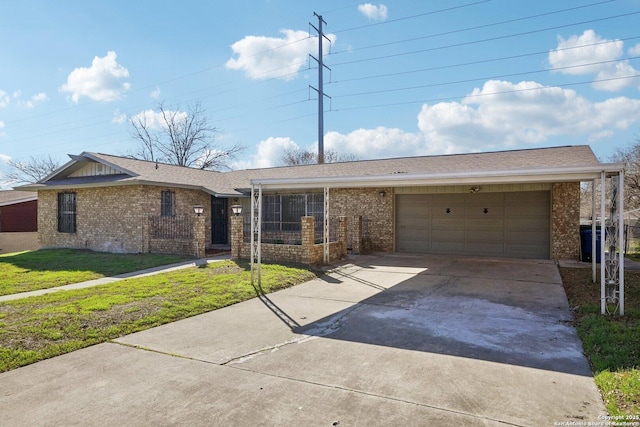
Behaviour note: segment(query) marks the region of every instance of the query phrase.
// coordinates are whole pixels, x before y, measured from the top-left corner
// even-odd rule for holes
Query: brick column
[[[339,233],[340,251],[339,258],[346,256],[347,252],[347,247],[348,231],[347,224],[348,226],[348,221],[346,216],[339,216]]]
[[[231,219],[231,258],[235,260],[240,259],[241,255],[241,249],[244,242],[243,231],[243,216],[233,216]]]
[[[193,255],[197,258],[205,258],[205,244],[206,240],[205,225],[205,216],[196,216],[193,223],[194,231],[193,229],[194,245],[194,251]]]
[[[353,219],[352,242],[352,254],[362,254],[362,249],[361,245],[362,243],[362,220],[363,222],[362,216],[354,216]]]
[[[307,264],[311,264],[315,261],[312,258],[314,242],[314,217],[310,216],[306,216],[301,218],[301,232],[302,254],[302,263]]]

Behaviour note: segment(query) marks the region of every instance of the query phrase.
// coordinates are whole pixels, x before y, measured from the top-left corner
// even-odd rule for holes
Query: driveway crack
[[[311,324],[311,328],[306,327],[303,332],[298,337],[250,352],[229,359],[219,364],[223,365],[241,364],[258,356],[280,350],[282,348],[294,344],[299,344],[337,332],[348,318],[349,314],[360,307],[362,304],[355,304],[355,305],[334,316],[323,322]],[[296,333],[296,329],[303,329],[301,328],[296,328],[292,330]]]

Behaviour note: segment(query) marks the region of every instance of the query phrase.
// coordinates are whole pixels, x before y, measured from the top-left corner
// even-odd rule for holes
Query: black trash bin
[[[583,228],[580,233],[581,239],[581,261],[586,262],[592,262],[592,228]],[[596,231],[596,262],[599,263],[601,262],[601,233],[598,228]]]

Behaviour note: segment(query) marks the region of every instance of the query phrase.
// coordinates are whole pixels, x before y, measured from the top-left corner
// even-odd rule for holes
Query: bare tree
[[[626,164],[624,189],[626,210],[628,210],[640,208],[640,137],[637,137],[635,142],[630,146],[622,148],[618,148],[616,152],[611,156],[610,161],[615,162],[622,162]]]
[[[307,149],[303,150],[299,149],[290,149],[285,151],[282,158],[282,163],[287,166],[300,165],[317,164],[317,152]],[[324,157],[325,163],[331,163],[352,161],[359,160],[358,156],[350,153],[341,154],[334,150],[328,149],[330,150],[325,150]]]
[[[25,183],[34,183],[42,180],[56,170],[61,166],[60,162],[52,159],[50,155],[45,156],[30,156],[26,161],[10,160],[8,163],[11,169],[4,177],[5,181],[13,185]]]
[[[209,124],[206,114],[200,103],[190,106],[186,112],[182,112],[177,108],[173,109],[160,102],[153,117],[143,113],[134,116],[129,119],[131,127],[131,136],[139,142],[138,150],[132,153],[129,157],[152,161],[160,161],[181,166],[193,167],[201,169],[214,170],[229,169],[229,161],[245,148],[236,145],[231,147],[224,147],[216,142],[217,128]]]

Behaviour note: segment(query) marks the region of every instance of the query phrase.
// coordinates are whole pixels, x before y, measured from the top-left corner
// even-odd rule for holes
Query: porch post
[[[240,259],[242,254],[242,248],[244,240],[243,217],[241,216],[233,216],[231,219],[231,259]]]
[[[601,290],[601,314],[606,314],[606,295],[605,288],[606,284],[605,273],[605,248],[606,240],[605,217],[605,209],[606,175],[603,170],[601,173],[601,217],[600,230],[601,234],[600,261],[601,259],[600,268]]]
[[[194,240],[193,245],[194,245],[193,254],[196,258],[203,258],[206,256],[205,251],[205,216],[195,216],[193,224],[193,236]]]
[[[261,218],[262,212],[261,208],[262,196],[262,189],[261,184],[258,184],[257,190],[253,183],[251,186],[251,283],[253,286],[257,280],[257,286],[261,286],[261,277],[260,273],[261,261]]]
[[[595,178],[592,182],[592,233],[591,240],[592,238],[591,247],[592,269],[592,282],[597,284],[596,271],[597,267],[596,258],[596,231],[597,221],[596,198],[595,188],[596,186],[596,182]]]
[[[624,315],[624,172],[622,169],[619,173],[618,192],[619,199],[618,204],[619,207],[618,212],[618,230],[619,234],[618,239],[619,262],[618,266],[619,298],[619,302],[620,316]]]
[[[329,265],[330,261],[329,230],[329,188],[324,186],[324,222],[323,235],[324,233],[323,243],[324,263]]]

